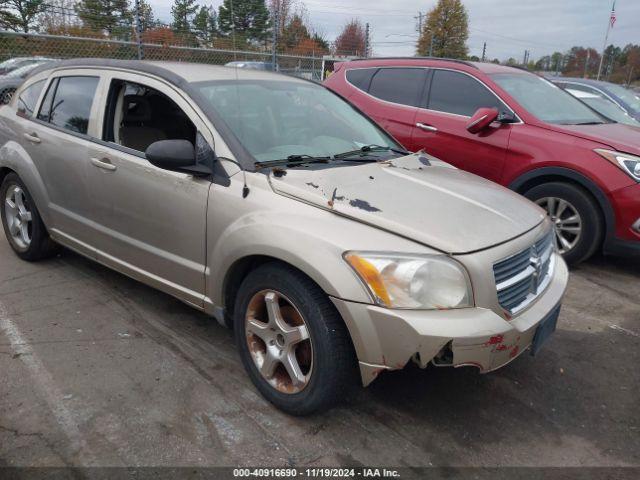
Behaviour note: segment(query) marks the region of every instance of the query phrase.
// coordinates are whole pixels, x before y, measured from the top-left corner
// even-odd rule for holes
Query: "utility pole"
[[[142,60],[144,58],[141,34],[142,36],[142,30],[140,10],[140,4],[139,0],[135,0],[135,26],[137,46],[137,54],[138,60]]]
[[[584,78],[588,78],[588,66],[590,58],[590,50],[588,47],[587,51],[584,69]]]
[[[525,50],[523,60],[523,66],[527,67],[529,56],[529,51],[527,50]]]
[[[418,22],[417,31],[420,35],[422,33],[422,29],[423,21],[424,14],[422,12],[418,12],[418,15],[414,17]]]
[[[272,67],[274,71],[278,71],[277,64],[277,45],[278,41],[279,19],[279,13],[278,2],[274,2],[273,20],[272,41]]]
[[[237,58],[236,49],[236,45],[235,28],[233,4],[233,0],[230,0],[231,25],[232,35],[233,50],[233,54],[234,62]]]
[[[431,36],[429,50],[429,57],[433,57],[433,51],[434,35],[432,31]]]
[[[484,62],[485,62],[486,54],[486,49],[487,45],[484,41],[483,48],[481,61]]]
[[[364,57],[367,58],[369,57],[370,43],[370,27],[369,23],[366,23],[365,28],[365,46]]]

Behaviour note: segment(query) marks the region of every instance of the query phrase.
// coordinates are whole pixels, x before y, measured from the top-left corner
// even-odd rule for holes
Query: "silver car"
[[[481,373],[497,369],[529,349],[534,354],[554,330],[568,277],[566,265],[553,248],[551,224],[541,209],[513,192],[421,153],[412,154],[346,101],[315,83],[268,72],[179,63],[90,60],[64,61],[33,73],[17,91],[9,106],[0,107],[0,172],[3,228],[15,253],[28,262],[44,258],[61,245],[172,295],[234,329],[239,354],[253,383],[268,400],[286,412],[302,416],[328,407],[340,399],[357,377],[365,387],[383,371],[403,368],[410,360],[421,366],[475,366]]]

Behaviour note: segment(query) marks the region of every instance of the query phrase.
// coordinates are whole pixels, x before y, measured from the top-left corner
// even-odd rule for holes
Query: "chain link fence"
[[[80,58],[103,58],[132,60],[138,58],[138,42],[67,36],[0,31],[0,62],[15,57],[43,57],[55,59]],[[221,65],[231,62],[260,62],[265,67],[272,69],[273,57],[271,52],[248,51],[142,43],[141,50],[145,60],[190,62]],[[324,57],[277,54],[275,69],[279,72],[317,81],[323,80],[327,69],[332,70],[333,61]]]

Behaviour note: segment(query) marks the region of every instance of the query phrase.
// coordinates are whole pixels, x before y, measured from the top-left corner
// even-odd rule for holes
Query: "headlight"
[[[473,306],[473,295],[467,272],[459,263],[443,255],[407,255],[391,253],[361,252],[345,252],[344,258],[367,287],[376,303],[384,307],[404,309],[443,309],[460,308]]]
[[[637,181],[640,182],[640,157],[625,153],[602,149],[595,149],[594,151],[620,168]]]

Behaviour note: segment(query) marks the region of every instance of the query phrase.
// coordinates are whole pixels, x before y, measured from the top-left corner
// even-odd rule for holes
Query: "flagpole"
[[[608,38],[612,24],[611,19],[611,12],[610,14],[607,30],[606,33],[603,47],[597,75],[597,80],[600,80],[601,73],[606,49],[608,41]],[[615,0],[613,1],[612,10],[613,12],[615,8]]]

